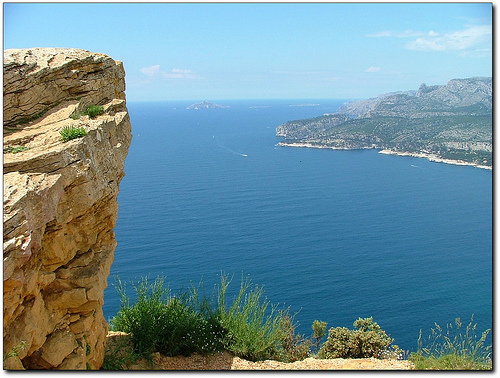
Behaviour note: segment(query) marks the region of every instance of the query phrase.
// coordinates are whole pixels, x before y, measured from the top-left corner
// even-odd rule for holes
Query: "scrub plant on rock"
[[[378,357],[384,352],[388,350],[389,346],[394,340],[388,336],[372,318],[360,318],[354,322],[355,331],[344,327],[330,328],[327,340],[320,349],[319,354],[319,358],[363,358]]]

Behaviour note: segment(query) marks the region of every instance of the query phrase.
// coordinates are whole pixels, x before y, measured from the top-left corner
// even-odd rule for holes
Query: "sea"
[[[118,244],[105,295],[104,314],[110,320],[120,309],[117,280],[127,283],[128,293],[133,296],[132,284],[147,276],[151,280],[163,275],[173,294],[203,282],[207,294],[220,282],[221,275],[232,277],[230,293],[236,294],[242,280],[249,279],[264,290],[264,295],[271,304],[289,309],[301,334],[311,336],[313,320],[326,321],[329,327],[353,327],[353,321],[371,316],[403,350],[416,351],[420,330],[425,340],[436,323],[443,327],[459,318],[466,326],[473,316],[479,333],[492,327],[492,170],[427,161],[426,159],[379,154],[377,150],[336,150],[276,146],[282,139],[275,135],[275,128],[286,121],[314,117],[334,112],[347,100],[254,100],[214,101],[230,108],[190,110],[185,109],[195,101],[158,102],[128,102],[133,138],[125,166],[126,175],[120,185],[118,221],[115,230]]]

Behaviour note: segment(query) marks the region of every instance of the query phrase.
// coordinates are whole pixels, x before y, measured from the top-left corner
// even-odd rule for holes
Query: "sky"
[[[441,85],[452,79],[479,76],[492,76],[492,3],[24,3],[3,3],[3,48],[63,47],[83,49],[106,54],[123,62],[126,71],[127,101],[245,99],[360,99],[373,97],[383,93],[416,89],[422,84]]]

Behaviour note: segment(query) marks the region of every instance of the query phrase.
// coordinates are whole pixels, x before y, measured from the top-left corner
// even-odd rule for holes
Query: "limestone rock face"
[[[122,63],[105,55],[77,49],[36,48],[28,50],[4,50],[4,260],[3,264],[4,294],[4,369],[98,369],[102,365],[107,329],[102,310],[103,294],[113,259],[116,243],[113,230],[117,219],[119,184],[124,175],[124,163],[131,140],[131,127],[125,101],[125,73]],[[63,127],[84,127],[88,135],[63,143],[60,133]],[[102,105],[104,113],[92,119],[86,115],[74,116],[90,105]]]

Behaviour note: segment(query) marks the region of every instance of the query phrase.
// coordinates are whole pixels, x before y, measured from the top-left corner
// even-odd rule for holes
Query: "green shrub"
[[[13,153],[13,154],[29,150],[29,147],[23,146],[19,146],[15,147],[11,146],[8,146],[4,148],[4,153]]]
[[[104,112],[103,106],[97,105],[92,105],[88,107],[83,111],[81,112],[76,112],[71,114],[70,117],[71,118],[75,120],[79,119],[82,115],[88,115],[90,119],[91,118],[95,118],[99,115],[103,114]]]
[[[491,345],[485,345],[486,339],[490,331],[489,329],[481,333],[480,337],[476,334],[477,326],[474,322],[474,315],[463,333],[461,318],[455,318],[455,327],[452,323],[446,324],[446,331],[436,323],[427,339],[425,346],[422,337],[421,330],[418,341],[418,349],[416,353],[412,353],[409,358],[415,365],[416,369],[425,370],[492,370],[491,349]]]
[[[143,278],[139,284],[134,286],[137,296],[136,304],[131,305],[125,291],[125,287],[120,280],[117,288],[121,301],[121,307],[118,313],[111,321],[110,326],[112,330],[125,332],[129,334],[134,345],[135,352],[140,355],[148,355],[155,351],[160,341],[160,336],[158,330],[166,312],[166,302],[170,294],[168,289],[163,288],[163,280],[157,279],[154,283],[150,285],[147,278]]]
[[[356,330],[350,330],[344,327],[330,328],[328,338],[319,351],[319,358],[361,358],[378,357],[387,350],[389,346],[393,341],[380,327],[371,317],[357,320],[353,324]]]
[[[187,356],[193,353],[205,354],[219,350],[211,322],[207,320],[202,312],[197,311],[193,304],[189,293],[181,293],[177,296],[171,296],[170,290],[164,287],[164,278],[157,278],[151,285],[147,278],[143,278],[139,285],[134,286],[137,296],[136,302],[131,306],[124,287],[119,281],[119,291],[121,298],[121,307],[118,313],[111,321],[111,329],[129,333],[134,346],[134,352],[146,357],[155,352],[160,352],[168,356],[182,355]]]
[[[104,113],[103,106],[95,105],[90,105],[84,112],[84,114],[89,116],[90,118],[94,118]]]
[[[313,335],[312,338],[316,341],[314,342],[316,353],[318,353],[319,352],[321,339],[326,335],[327,323],[322,321],[316,320],[314,320],[312,326],[313,331]]]
[[[134,352],[134,348],[133,347],[126,338],[120,338],[114,341],[111,345],[109,341],[107,342],[106,347],[103,363],[101,370],[125,370],[129,366],[135,364],[142,356]],[[154,367],[152,359],[149,359],[152,368]]]
[[[193,353],[206,354],[226,350],[241,358],[253,361],[271,359],[287,362],[292,362],[308,357],[312,341],[295,334],[295,326],[288,309],[279,309],[264,298],[262,287],[252,285],[250,279],[242,280],[239,291],[232,301],[227,301],[228,288],[231,281],[227,276],[222,275],[220,285],[215,285],[214,290],[210,296],[205,295],[202,284],[172,297],[170,290],[164,287],[164,279],[158,277],[152,284],[146,277],[133,287],[137,296],[133,304],[127,295],[124,284],[118,279],[117,289],[121,299],[121,307],[117,314],[110,322],[110,329],[128,333],[134,346],[133,355],[148,357],[154,352],[160,352],[168,356],[183,355],[187,356]]]
[[[60,132],[61,137],[64,142],[66,142],[70,140],[82,137],[86,135],[87,135],[87,133],[83,127],[65,126]]]
[[[281,338],[281,354],[280,361],[287,362],[293,362],[303,360],[309,356],[309,352],[312,342],[311,340],[299,334],[295,334],[296,327],[293,323],[293,318],[289,315],[285,315],[281,320],[280,326]]]
[[[226,330],[223,340],[224,348],[242,358],[252,361],[257,361],[269,359],[280,359],[281,352],[282,330],[281,326],[284,318],[288,315],[287,311],[279,310],[274,306],[270,306],[270,302],[266,298],[262,299],[263,289],[256,285],[251,290],[251,281],[247,279],[241,282],[239,293],[230,306],[226,305],[226,293],[230,282],[226,276],[222,276],[218,299],[218,317],[221,325]]]

